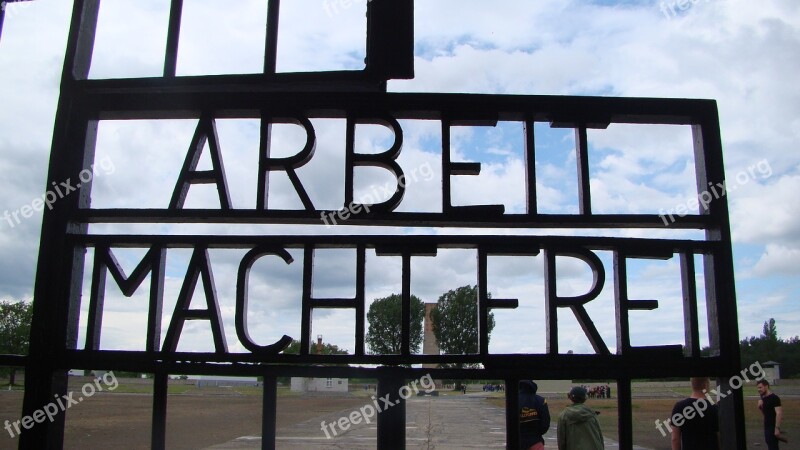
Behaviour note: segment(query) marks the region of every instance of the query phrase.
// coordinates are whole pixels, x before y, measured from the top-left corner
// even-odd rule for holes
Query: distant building
[[[317,393],[349,393],[349,380],[344,378],[340,378],[292,377],[290,381],[290,391],[306,393],[312,392]],[[317,353],[321,355],[323,347],[322,335],[317,335]]]
[[[314,378],[292,377],[291,380],[291,391],[304,393],[313,392],[346,393],[349,391],[349,380],[342,378]]]
[[[764,378],[771,384],[776,384],[780,379],[780,363],[773,361],[768,361],[760,364],[764,371]]]
[[[68,371],[68,376],[84,376],[89,377],[100,378],[104,376],[108,371],[104,370],[92,370],[76,369],[72,369]]]
[[[257,377],[237,377],[210,375],[199,375],[192,378],[196,379],[196,385],[199,387],[222,387],[245,386],[259,386],[260,384]]]
[[[423,347],[422,351],[423,355],[440,355],[440,350],[433,329],[433,322],[432,324],[431,313],[438,303],[425,303],[424,331],[423,340]],[[435,368],[439,366],[436,364],[423,364],[422,368]]]

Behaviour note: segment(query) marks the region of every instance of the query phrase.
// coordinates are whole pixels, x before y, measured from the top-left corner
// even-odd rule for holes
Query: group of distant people
[[[671,425],[671,450],[720,450],[717,406],[706,401],[710,385],[709,377],[692,377],[691,382],[692,392],[691,396],[676,403],[672,411],[672,417],[682,417],[681,423]],[[572,403],[561,412],[558,419],[557,440],[559,450],[604,450],[602,433],[595,412],[584,404],[591,391],[584,386],[575,386],[570,390],[568,397]],[[537,394],[538,386],[534,381],[522,380],[519,385],[520,450],[544,450],[544,435],[550,427],[551,418],[546,399]],[[768,450],[778,450],[779,441],[787,442],[780,429],[783,415],[780,398],[770,390],[769,381],[762,379],[757,382],[757,387],[760,398],[757,405],[764,417],[764,435]],[[610,395],[610,387],[605,390],[595,390],[595,394]],[[687,414],[686,411],[703,411],[703,414]]]
[[[610,385],[599,385],[591,387],[584,385],[580,386],[587,391],[588,398],[611,398],[611,389]]]
[[[483,391],[486,392],[500,392],[504,391],[504,386],[501,384],[487,384],[483,385]]]

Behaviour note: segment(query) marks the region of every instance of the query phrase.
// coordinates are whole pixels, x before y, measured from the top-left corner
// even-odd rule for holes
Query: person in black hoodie
[[[540,450],[544,449],[544,441],[543,436],[548,430],[550,426],[550,417],[549,408],[545,399],[537,394],[538,387],[535,382],[528,380],[519,381],[519,392],[520,450]]]

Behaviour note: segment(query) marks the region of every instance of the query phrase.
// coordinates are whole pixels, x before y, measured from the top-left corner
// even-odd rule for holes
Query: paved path
[[[505,423],[504,410],[490,404],[480,397],[460,396],[456,397],[413,397],[409,399],[406,408],[406,449],[440,450],[475,448],[505,448]],[[327,438],[321,429],[320,422],[331,423],[350,414],[351,410],[344,410],[278,430],[276,441],[277,448],[285,450],[320,449],[375,449],[377,428],[376,423],[352,425],[345,433],[337,429],[337,435]],[[260,449],[260,437],[245,436],[225,444],[214,446],[208,449]],[[545,437],[545,447],[551,449],[557,448],[555,422]],[[618,449],[617,443],[607,439],[605,449]]]

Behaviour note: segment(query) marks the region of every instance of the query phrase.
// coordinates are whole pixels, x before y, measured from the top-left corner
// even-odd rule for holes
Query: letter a
[[[185,320],[209,320],[215,346],[217,353],[227,353],[226,339],[223,329],[217,297],[209,260],[208,252],[205,247],[198,246],[195,250],[189,263],[186,276],[177,300],[175,309],[167,332],[162,350],[166,352],[175,352]],[[204,290],[208,309],[189,309],[198,278],[202,275]]]
[[[226,180],[220,147],[214,119],[204,115],[199,122],[188,151],[186,159],[180,173],[170,202],[169,209],[182,209],[191,184],[216,184],[220,202],[220,209],[225,210],[231,209],[231,202]],[[205,171],[196,170],[201,154],[206,143],[208,141],[213,170]]]

